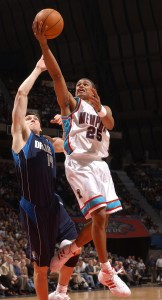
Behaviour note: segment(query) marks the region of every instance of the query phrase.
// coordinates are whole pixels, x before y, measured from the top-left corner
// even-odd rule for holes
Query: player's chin
[[[83,93],[79,93],[75,95],[77,96],[75,97],[78,97],[84,100],[87,98],[87,94]]]
[[[31,131],[35,134],[39,134],[41,130],[39,129],[41,128],[37,129],[39,128],[33,125],[32,125],[29,127]]]

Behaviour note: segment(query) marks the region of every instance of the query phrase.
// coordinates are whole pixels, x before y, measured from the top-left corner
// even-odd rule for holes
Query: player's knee
[[[93,223],[93,225],[102,226],[100,227],[105,227],[106,221],[106,211],[104,206],[103,208],[101,208],[97,210],[96,210],[91,214]]]
[[[65,266],[70,267],[75,267],[78,261],[79,257],[79,255],[76,255],[72,257],[65,263]]]
[[[34,273],[38,275],[38,274],[42,275],[40,274],[45,274],[46,276],[48,269],[48,267],[47,266],[43,266],[42,268],[42,266],[38,266],[36,262],[34,262]]]

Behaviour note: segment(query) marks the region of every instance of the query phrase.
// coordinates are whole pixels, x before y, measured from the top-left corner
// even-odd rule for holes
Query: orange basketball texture
[[[57,11],[53,9],[50,8],[44,9],[37,13],[37,14],[35,18],[38,22],[42,21],[43,23],[43,29],[47,26],[49,27],[45,30],[45,34],[47,38],[47,39],[51,39],[55,38],[60,35],[63,29],[64,25],[64,21],[60,13]]]

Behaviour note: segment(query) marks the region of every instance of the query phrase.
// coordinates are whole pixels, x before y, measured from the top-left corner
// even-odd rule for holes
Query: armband
[[[101,117],[101,118],[106,116],[107,114],[107,110],[106,109],[102,104],[100,109],[101,110],[97,112],[98,116]]]

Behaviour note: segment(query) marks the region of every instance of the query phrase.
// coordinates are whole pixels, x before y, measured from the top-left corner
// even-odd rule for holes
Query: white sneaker
[[[127,297],[131,295],[131,292],[128,286],[121,280],[117,274],[117,272],[113,270],[109,273],[103,272],[102,269],[99,273],[98,278],[99,282],[104,285],[108,287],[112,294],[118,296],[123,297]]]
[[[69,296],[61,293],[56,293],[56,291],[53,292],[48,295],[48,300],[70,300],[70,298],[68,297]]]
[[[64,240],[60,245],[60,248],[58,252],[52,258],[50,264],[50,268],[51,272],[59,272],[62,267],[69,259],[77,254],[77,252],[72,252],[71,250],[71,246],[72,242],[68,240]]]

